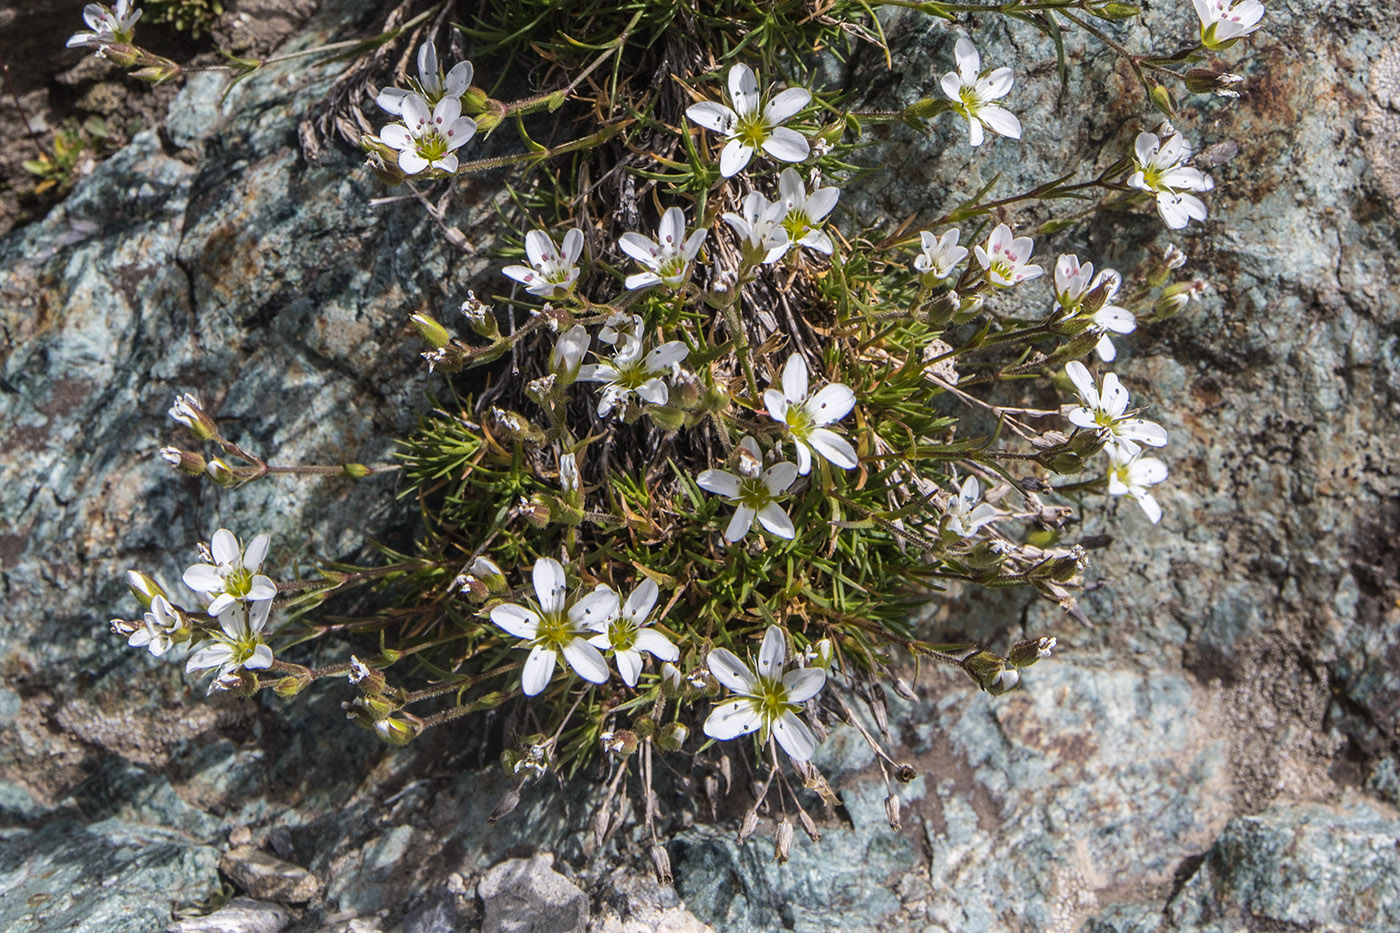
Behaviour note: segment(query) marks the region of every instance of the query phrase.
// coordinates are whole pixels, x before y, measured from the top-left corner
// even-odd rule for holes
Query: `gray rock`
[[[220,869],[254,899],[289,904],[302,904],[318,896],[322,889],[321,883],[313,874],[298,866],[277,858],[252,846],[238,846],[225,853],[220,860]]]
[[[478,885],[478,895],[485,907],[484,933],[571,933],[585,929],[589,918],[589,901],[583,891],[553,869],[554,855],[546,853],[526,859],[510,859],[488,870]]]
[[[291,924],[293,918],[290,912],[283,906],[242,897],[231,899],[228,904],[205,916],[184,919],[169,926],[170,933],[279,933]]]

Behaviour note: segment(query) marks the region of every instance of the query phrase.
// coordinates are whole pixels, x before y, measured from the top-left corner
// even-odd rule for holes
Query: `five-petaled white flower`
[[[799,172],[793,168],[787,168],[779,176],[779,198],[786,206],[786,211],[781,222],[791,241],[827,255],[833,253],[833,244],[828,234],[819,227],[835,207],[841,191],[833,186],[821,187],[819,183],[809,194]]]
[[[239,601],[255,601],[270,600],[276,596],[276,586],[272,580],[259,572],[269,549],[270,537],[266,534],[259,534],[251,540],[246,550],[242,549],[236,536],[227,529],[220,529],[212,536],[211,547],[207,552],[200,546],[205,561],[189,566],[181,577],[188,588],[213,598],[207,612],[212,616],[218,616],[229,606]]]
[[[610,588],[602,584],[569,606],[566,597],[567,589],[564,568],[556,559],[541,557],[534,564],[533,581],[537,602],[527,605],[500,603],[490,611],[491,620],[509,634],[523,640],[531,649],[522,670],[522,690],[526,696],[535,696],[545,689],[553,675],[558,655],[562,653],[567,664],[583,679],[596,684],[606,683],[610,673],[603,655],[587,640],[599,625],[606,626],[619,611],[618,595]]]
[[[613,651],[619,675],[627,686],[635,687],[644,661],[641,652],[648,652],[661,661],[670,662],[679,659],[679,650],[666,636],[650,628],[649,617],[658,599],[659,589],[656,583],[648,578],[638,585],[628,597],[615,617],[604,623],[595,623],[594,628],[600,633],[589,640],[596,648]]]
[[[417,51],[418,79],[408,78],[413,90],[386,87],[376,96],[376,102],[380,108],[394,115],[402,115],[405,99],[415,93],[423,98],[430,107],[447,97],[460,99],[470,86],[474,75],[473,65],[469,61],[458,62],[445,76],[440,66],[434,42],[430,38]]]
[[[1103,377],[1101,389],[1096,387],[1093,377],[1082,363],[1072,360],[1066,367],[1066,371],[1077,391],[1082,406],[1064,406],[1065,416],[1077,427],[1087,430],[1108,432],[1110,452],[1115,447],[1127,457],[1139,453],[1138,443],[1154,447],[1164,447],[1168,439],[1164,429],[1156,423],[1129,416],[1129,394],[1114,373],[1108,373]]]
[[[93,46],[101,46],[108,43],[130,43],[135,25],[142,15],[142,11],[134,8],[133,0],[117,0],[111,8],[101,4],[89,3],[83,8],[83,17],[90,30],[76,32],[66,42],[66,47]]]
[[[683,341],[669,341],[654,348],[646,354],[642,353],[643,342],[635,331],[624,331],[616,334],[616,351],[609,362],[583,365],[578,372],[578,381],[604,383],[597,407],[597,415],[605,418],[616,406],[624,406],[633,395],[645,402],[663,406],[669,401],[669,388],[662,377],[676,364],[685,359],[689,351]]]
[[[974,246],[974,254],[986,273],[987,280],[994,286],[1009,287],[1040,276],[1044,272],[1040,266],[1029,262],[1034,249],[1033,240],[1028,237],[1014,237],[1008,225],[1001,223],[993,230],[985,244]]]
[[[741,202],[741,214],[726,212],[722,216],[739,237],[745,261],[752,265],[773,263],[785,254],[790,244],[788,233],[782,224],[787,212],[787,206],[781,199],[771,203],[759,192],[750,192]]]
[[[954,109],[969,121],[970,144],[975,147],[984,142],[984,127],[1004,137],[1019,139],[1022,131],[1020,121],[1005,108],[992,102],[1005,96],[1010,90],[1014,81],[1012,70],[1008,66],[986,71],[980,71],[980,57],[972,42],[965,37],[960,37],[955,46],[956,71],[946,73],[941,80],[941,86],[946,96],[954,102]]]
[[[772,387],[764,391],[764,399],[769,415],[776,421],[785,425],[795,444],[798,474],[805,475],[811,471],[811,450],[815,451],[834,465],[847,470],[857,468],[859,461],[855,450],[847,440],[826,426],[842,419],[853,410],[856,400],[854,392],[844,384],[832,383],[809,395],[808,365],[800,353],[793,353],[785,365],[781,375],[782,392]]]
[[[1207,214],[1203,200],[1188,192],[1204,192],[1214,189],[1214,181],[1208,174],[1185,164],[1192,156],[1192,146],[1178,133],[1166,124],[1163,138],[1151,132],[1140,133],[1135,140],[1135,171],[1127,180],[1129,186],[1155,194],[1158,213],[1170,229],[1185,228],[1190,220],[1205,221]]]
[[[780,125],[804,108],[811,101],[811,94],[805,88],[788,88],[763,105],[756,76],[746,64],[738,63],[730,68],[728,80],[732,109],[714,101],[705,101],[691,105],[686,112],[687,117],[696,124],[725,136],[728,141],[721,153],[720,162],[721,174],[728,179],[743,170],[759,148],[775,159],[785,162],[802,162],[811,151],[807,141],[799,132]]]
[[[1218,50],[1228,48],[1241,38],[1257,30],[1266,10],[1261,0],[1192,0],[1200,21],[1202,44],[1209,49]]]
[[[147,647],[152,655],[161,656],[174,646],[187,642],[190,634],[179,614],[163,595],[155,595],[142,621],[128,637],[128,645],[135,647]]]
[[[981,527],[995,521],[998,516],[996,508],[987,502],[979,502],[981,495],[979,480],[974,476],[968,476],[956,496],[951,496],[946,507],[944,524],[946,528],[962,538],[973,537]]]
[[[1096,347],[1096,353],[1104,363],[1116,360],[1116,349],[1107,332],[1126,334],[1135,332],[1137,320],[1132,310],[1111,304],[1121,286],[1121,276],[1114,269],[1104,269],[1095,276],[1093,263],[1081,263],[1074,254],[1063,254],[1058,259],[1055,270],[1055,291],[1057,303],[1070,315],[1079,314],[1085,296],[1101,287],[1104,291],[1104,302],[1092,315],[1092,322],[1103,333]]]
[[[647,267],[648,271],[633,274],[627,277],[624,285],[629,289],[639,289],[660,283],[674,289],[681,287],[688,277],[691,262],[698,254],[708,232],[705,228],[696,229],[687,239],[684,214],[679,207],[671,207],[663,214],[658,227],[658,241],[653,241],[637,233],[629,231],[620,236],[619,245],[624,252]]]
[[[580,273],[576,263],[582,251],[584,238],[581,230],[573,227],[565,235],[560,248],[544,230],[531,230],[525,236],[525,247],[529,266],[515,265],[506,267],[503,271],[505,275],[524,284],[530,294],[546,298],[563,296],[572,291]]]
[[[928,231],[921,232],[921,252],[913,261],[914,268],[926,280],[926,284],[931,284],[931,280],[946,279],[968,254],[968,249],[958,244],[960,237],[960,229],[954,228],[944,233],[941,238]]]
[[[771,466],[760,475],[736,475],[727,471],[709,469],[699,474],[696,481],[701,488],[729,499],[737,508],[724,533],[725,539],[732,543],[741,540],[748,532],[756,516],[763,527],[773,534],[786,539],[795,538],[795,528],[790,518],[775,500],[787,491],[799,474],[797,465],[783,460]],[[757,443],[752,437],[745,437],[739,444],[752,463],[762,464],[762,455]]]
[[[250,603],[238,602],[230,604],[217,615],[221,631],[213,636],[214,644],[198,649],[187,659],[186,672],[191,673],[217,668],[217,673],[209,688],[210,693],[217,689],[226,689],[229,685],[228,680],[241,669],[265,669],[272,665],[274,657],[270,647],[263,641],[262,632],[267,622],[272,603],[272,599],[262,599]]]
[[[1168,472],[1165,463],[1157,457],[1145,457],[1138,453],[1127,455],[1118,450],[1110,448],[1109,453],[1110,463],[1107,476],[1109,495],[1129,495],[1139,504],[1150,521],[1155,524],[1160,520],[1162,513],[1161,508],[1147,487],[1160,483],[1166,479]]]
[[[426,100],[416,93],[408,93],[402,101],[403,123],[390,124],[381,130],[380,137],[391,148],[399,150],[398,165],[404,173],[412,175],[433,168],[451,174],[458,169],[458,158],[455,151],[471,139],[477,131],[477,125],[472,119],[461,115],[461,102],[457,97],[445,96],[431,109]]]
[[[766,631],[760,648],[756,669],[750,667],[726,648],[717,648],[708,653],[707,664],[714,676],[738,697],[717,705],[706,719],[703,730],[708,737],[723,741],[761,730],[760,739],[765,743],[771,734],[793,761],[808,761],[816,749],[817,741],[800,716],[801,705],[816,696],[825,685],[826,671],[819,667],[798,668],[783,674],[787,651],[786,636],[778,626],[770,626]]]

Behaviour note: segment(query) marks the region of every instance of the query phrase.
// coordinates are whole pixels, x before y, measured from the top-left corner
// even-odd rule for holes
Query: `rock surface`
[[[1400,292],[1396,250],[1397,27],[1387,0],[1273,0],[1265,30],[1219,60],[1249,78],[1244,101],[1208,101],[1177,122],[1200,145],[1237,141],[1241,155],[1217,169],[1209,224],[1170,239],[1153,213],[1119,213],[1039,243],[1130,270],[1148,247],[1177,241],[1212,291],[1180,317],[1119,341],[1122,378],[1172,434],[1163,523],[1150,527],[1129,503],[1089,506],[1082,532],[1117,538],[1091,568],[1087,628],[1026,597],[959,593],[937,605],[929,624],[1002,644],[1026,634],[1057,634],[1062,656],[1029,672],[1025,690],[996,701],[926,675],[919,704],[893,704],[897,751],[916,768],[898,833],[884,823],[885,788],[856,734],[838,729],[818,759],[845,802],[816,846],[799,838],[788,866],[773,865],[763,832],[741,848],[731,825],[682,827],[692,813],[681,801],[666,803],[677,889],[655,887],[636,839],[590,858],[588,788],[535,793],[493,828],[485,817],[510,787],[497,769],[454,750],[448,735],[396,754],[344,721],[334,691],[295,706],[192,696],[175,666],[124,649],[104,630],[107,617],[131,611],[117,574],[135,564],[177,579],[191,542],[221,525],[272,531],[277,565],[354,551],[362,528],[385,527],[393,490],[375,480],[257,484],[232,494],[173,479],[152,454],[174,436],[163,413],[176,391],[195,391],[249,446],[293,460],[378,459],[422,405],[425,379],[403,321],[423,304],[450,306],[494,261],[447,248],[415,201],[369,204],[384,191],[333,146],[314,167],[299,156],[295,123],[332,76],[290,67],[225,90],[217,76],[198,76],[174,97],[166,126],[139,134],[46,217],[0,240],[0,435],[0,557],[5,599],[0,728],[0,927],[132,933],[167,929],[175,908],[214,907],[220,859],[236,830],[326,885],[304,909],[229,903],[299,929],[436,931],[489,925],[499,879],[553,851],[565,900],[606,930],[772,929],[1084,930],[1392,929],[1400,924],[1399,839],[1400,528]],[[846,201],[896,217],[937,215],[1001,171],[1000,193],[1024,189],[1066,164],[1111,162],[1150,124],[1113,56],[1067,32],[1070,92],[1060,99],[1052,46],[1029,27],[990,25],[975,32],[985,64],[1024,62],[1008,102],[1028,127],[1020,145],[998,139],[974,152],[949,116],[925,139],[898,129],[870,157],[892,164]],[[901,13],[885,18],[897,68],[860,55],[842,77],[880,108],[937,93],[956,32],[938,21]],[[481,182],[448,206],[450,222],[487,241],[495,189]],[[333,40],[376,5],[334,5],[299,32],[289,49]],[[1138,28],[1185,39],[1189,13],[1166,3]],[[1052,204],[1008,217],[1029,226],[1064,209]],[[959,188],[935,181],[963,171]]]

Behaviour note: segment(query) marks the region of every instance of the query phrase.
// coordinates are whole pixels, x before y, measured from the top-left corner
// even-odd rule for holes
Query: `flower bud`
[[[144,609],[150,609],[153,599],[157,596],[168,598],[162,588],[149,576],[139,571],[129,569],[126,574],[128,585],[131,592]]]
[[[679,409],[671,406],[658,406],[650,405],[645,408],[645,412],[658,427],[665,431],[672,432],[677,431],[684,427],[687,419],[685,413]]]
[[[1019,686],[1020,675],[1005,659],[986,651],[979,651],[962,662],[963,668],[981,688],[997,697]]]
[[[1244,81],[1243,76],[1227,73],[1219,73],[1205,69],[1190,69],[1185,76],[1185,83],[1188,89],[1195,93],[1207,93],[1226,98],[1238,98],[1241,93],[1233,88]]]
[[[286,698],[294,697],[312,683],[312,679],[307,673],[299,672],[283,677],[273,684],[273,690],[279,697]]]
[[[663,726],[658,730],[655,740],[659,748],[665,751],[677,751],[684,745],[690,730],[680,722],[672,722]]]
[[[672,371],[669,404],[684,411],[689,411],[695,408],[701,401],[704,394],[704,386],[696,376],[688,370],[678,366]]]
[[[215,422],[204,411],[195,396],[188,392],[176,397],[176,400],[168,412],[171,418],[183,424],[200,440],[213,440],[219,435]]]
[[[649,718],[642,717],[637,720],[632,725],[637,736],[641,738],[650,738],[656,733],[657,729],[655,721]]]
[[[214,457],[208,461],[205,472],[214,483],[225,488],[233,488],[238,485],[239,479],[234,469],[227,461],[220,457]]]
[[[375,723],[374,731],[382,740],[391,745],[398,746],[405,746],[420,734],[424,727],[422,721],[416,717],[409,714],[400,714],[400,717],[384,719]]]
[[[205,474],[206,462],[202,454],[186,451],[172,447],[162,447],[159,452],[162,459],[183,474],[193,476],[199,476]]]
[[[660,688],[663,696],[672,697],[680,695],[686,687],[686,681],[680,669],[670,661],[663,663],[661,667]]]
[[[1136,5],[1118,0],[1113,0],[1099,7],[1091,10],[1096,16],[1104,19],[1113,20],[1129,19],[1138,16],[1142,10]]]
[[[1020,642],[1014,646],[1009,654],[1009,660],[1016,668],[1025,668],[1033,665],[1041,658],[1049,657],[1057,642],[1056,637],[1044,637]]]
[[[705,413],[717,413],[725,411],[730,406],[730,396],[726,389],[718,384],[713,384],[706,391],[703,397],[701,407]]]
[[[460,97],[463,113],[469,116],[473,116],[481,113],[487,109],[489,98],[483,90],[473,85],[466,90]]]
[[[559,336],[550,356],[550,370],[558,376],[561,386],[568,386],[576,380],[583,358],[591,343],[591,339],[583,325],[575,324]]]
[[[474,118],[479,131],[483,138],[494,130],[504,119],[506,115],[505,105],[501,102],[487,97],[482,104],[482,109]]]
[[[1164,85],[1156,85],[1151,89],[1150,98],[1155,107],[1170,119],[1175,117],[1174,103],[1170,92]]]
[[[451,343],[451,336],[443,325],[429,315],[421,313],[416,313],[410,316],[410,321],[418,332],[421,338],[435,349],[442,349]]]
[[[1205,289],[1205,283],[1199,279],[1188,282],[1174,283],[1166,287],[1154,308],[1154,317],[1159,320],[1167,319],[1176,315],[1194,298],[1199,298]]]
[[[487,558],[479,556],[473,560],[469,568],[469,572],[478,579],[484,582],[488,589],[493,593],[502,591],[507,588],[507,582],[504,574],[500,567],[493,561]]]
[[[950,288],[932,294],[929,299],[916,310],[916,318],[927,323],[937,326],[947,324],[962,307],[962,300],[958,293]]]
[[[477,335],[493,341],[499,337],[499,330],[494,312],[488,305],[476,298],[474,293],[469,290],[467,300],[463,302],[460,309],[470,328]]]

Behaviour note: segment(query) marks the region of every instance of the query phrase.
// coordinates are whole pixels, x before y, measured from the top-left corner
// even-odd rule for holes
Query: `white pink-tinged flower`
[[[632,332],[617,334],[616,349],[610,361],[582,366],[578,372],[578,381],[604,384],[597,407],[597,414],[604,418],[616,407],[623,406],[633,397],[654,405],[665,405],[669,400],[669,388],[663,377],[678,363],[685,359],[689,351],[683,341],[668,341],[643,354],[643,341]]]
[[[985,139],[984,128],[1005,137],[1019,140],[1022,130],[1019,120],[1005,108],[992,102],[1008,94],[1014,82],[1013,72],[1008,66],[982,72],[978,53],[971,40],[960,36],[955,46],[956,71],[945,74],[940,83],[946,96],[954,102],[954,109],[969,121],[970,144],[975,147],[981,145]]]
[[[467,61],[460,62],[444,75],[439,62],[434,42],[430,39],[419,47],[417,58],[418,79],[408,78],[413,89],[385,88],[376,96],[376,102],[380,108],[394,115],[402,115],[405,101],[409,95],[416,94],[422,97],[431,108],[446,97],[458,99],[469,89],[474,75],[473,65]]]
[[[1166,464],[1157,457],[1144,457],[1139,453],[1128,455],[1114,448],[1109,448],[1110,463],[1108,470],[1108,491],[1110,495],[1127,495],[1135,500],[1152,523],[1158,523],[1162,515],[1161,508],[1148,488],[1165,480],[1168,474]]]
[[[820,227],[834,208],[839,198],[840,190],[832,186],[823,187],[818,183],[809,193],[799,172],[793,168],[787,168],[779,176],[779,200],[787,206],[781,222],[792,242],[830,256],[834,249],[830,236]]]
[[[473,137],[477,129],[476,121],[461,115],[461,100],[452,96],[444,97],[431,107],[423,97],[415,93],[409,93],[402,100],[403,123],[389,124],[381,130],[380,139],[390,147],[399,151],[398,166],[405,174],[414,175],[434,168],[449,174],[456,172],[459,162],[455,151]]]
[[[985,244],[974,246],[974,254],[985,271],[988,282],[997,287],[1010,287],[1040,276],[1044,272],[1040,266],[1029,262],[1034,250],[1033,240],[1028,237],[1014,237],[1008,225],[1001,223],[993,230]]]
[[[809,156],[809,143],[799,132],[780,125],[804,108],[811,101],[811,94],[804,88],[791,88],[780,92],[764,106],[755,74],[746,64],[738,63],[729,68],[728,83],[732,108],[713,101],[705,101],[691,105],[685,114],[692,122],[722,135],[728,140],[720,155],[721,175],[732,178],[748,165],[756,151],[760,149],[781,162],[801,162]]]
[[[926,284],[932,284],[932,280],[946,279],[966,257],[969,251],[965,247],[958,245],[961,230],[954,228],[944,233],[941,238],[928,231],[921,232],[921,253],[913,260],[913,267],[926,280]]]
[[[213,636],[214,643],[198,649],[187,660],[186,673],[194,673],[217,668],[216,675],[208,690],[227,689],[231,679],[242,669],[254,670],[270,668],[274,660],[273,652],[263,640],[262,633],[266,625],[272,604],[271,598],[249,602],[236,602],[228,604],[217,616],[221,631]]]
[[[1260,0],[1192,0],[1199,19],[1202,44],[1209,49],[1217,50],[1228,48],[1241,38],[1256,31],[1266,11]]]
[[[795,444],[799,476],[810,473],[812,450],[839,468],[848,470],[856,468],[859,462],[855,449],[846,439],[826,426],[842,419],[853,410],[856,400],[854,392],[847,386],[837,383],[830,384],[810,395],[807,363],[800,353],[793,353],[785,365],[781,376],[782,391],[772,388],[765,390],[764,399],[770,417],[786,426]]]
[[[648,578],[638,585],[621,606],[620,610],[614,618],[602,624],[595,623],[594,628],[600,633],[590,638],[590,643],[600,649],[612,652],[620,677],[628,687],[635,687],[643,664],[642,652],[651,653],[658,661],[673,662],[679,658],[679,650],[667,637],[651,628],[650,616],[658,599],[659,589],[656,583]]]
[[[797,465],[786,461],[776,463],[760,475],[756,467],[762,463],[762,453],[752,437],[745,437],[740,444],[741,452],[755,467],[750,475],[738,475],[722,470],[705,470],[696,478],[697,486],[724,497],[736,505],[736,510],[724,533],[725,539],[732,543],[741,540],[749,531],[755,518],[772,534],[789,540],[795,538],[795,528],[790,518],[776,500],[783,495],[800,474]]]
[[[145,613],[142,621],[135,626],[128,636],[128,645],[135,647],[146,647],[153,656],[161,656],[173,647],[188,642],[190,633],[181,616],[162,594],[153,596],[149,610]]]
[[[552,678],[559,655],[583,679],[596,684],[607,682],[609,671],[604,657],[588,640],[599,625],[606,626],[619,612],[618,595],[610,588],[602,584],[570,605],[567,599],[567,587],[564,569],[556,559],[541,557],[534,564],[533,583],[537,599],[526,604],[502,603],[491,609],[491,621],[514,637],[521,639],[530,652],[522,671],[522,689],[525,695],[534,696],[543,691]]]
[[[83,17],[90,30],[76,32],[66,42],[66,47],[95,46],[99,47],[109,43],[128,43],[132,41],[134,26],[142,15],[142,11],[134,8],[134,0],[117,0],[111,7],[102,4],[90,3],[83,8]]]
[[[817,748],[817,740],[800,716],[802,704],[816,696],[825,685],[826,671],[819,667],[797,668],[784,674],[787,648],[785,634],[776,626],[770,626],[765,633],[754,669],[725,648],[716,648],[709,653],[707,661],[710,672],[737,697],[716,706],[707,718],[703,729],[707,736],[722,741],[759,731],[761,741],[767,742],[770,733],[793,761],[808,761]]]
[[[1164,429],[1156,423],[1134,417],[1128,409],[1129,394],[1113,372],[1103,376],[1102,388],[1097,387],[1092,376],[1082,363],[1072,361],[1066,365],[1066,372],[1076,388],[1081,406],[1064,406],[1064,414],[1075,426],[1088,431],[1107,431],[1110,453],[1115,448],[1126,457],[1139,453],[1138,443],[1154,447],[1164,447],[1168,439]]]
[[[1055,268],[1055,291],[1057,304],[1069,315],[1078,314],[1086,296],[1097,289],[1104,289],[1104,302],[1092,315],[1093,324],[1103,333],[1096,347],[1096,353],[1104,363],[1116,360],[1116,349],[1108,333],[1127,334],[1135,331],[1137,322],[1134,314],[1126,308],[1112,304],[1121,286],[1121,276],[1113,269],[1104,269],[1095,276],[1093,263],[1080,263],[1076,255],[1066,254],[1060,256]]]
[[[562,297],[572,291],[580,273],[576,263],[582,251],[584,239],[581,229],[573,228],[566,233],[560,246],[556,246],[549,234],[541,230],[533,230],[526,233],[525,244],[528,266],[513,265],[502,270],[505,275],[522,283],[530,294],[545,298]]]
[[[1170,229],[1185,228],[1190,220],[1205,221],[1207,214],[1203,201],[1190,192],[1204,192],[1214,189],[1214,180],[1207,174],[1185,163],[1193,156],[1190,144],[1167,124],[1164,136],[1146,132],[1138,134],[1135,143],[1135,172],[1128,178],[1127,185],[1155,194],[1159,214]]]
[[[658,226],[658,240],[654,241],[632,231],[624,233],[619,240],[619,246],[623,251],[646,267],[647,271],[628,276],[624,285],[629,289],[645,288],[657,284],[664,284],[673,289],[681,287],[686,282],[692,262],[698,254],[708,232],[705,228],[697,229],[687,237],[684,214],[679,207],[671,207],[663,215]]]
[[[998,516],[996,508],[988,503],[979,501],[981,497],[980,483],[975,476],[968,476],[962,485],[957,495],[950,497],[945,512],[944,527],[963,538],[974,537],[980,528],[996,520]]]
[[[210,598],[209,615],[218,616],[228,607],[237,602],[253,602],[273,599],[278,591],[272,580],[259,572],[270,546],[270,537],[266,534],[259,534],[250,541],[246,550],[242,549],[236,536],[226,529],[219,529],[212,537],[210,549],[201,548],[203,561],[187,568],[182,579],[189,588]]]
[[[570,384],[577,379],[581,369],[583,356],[587,353],[591,340],[584,325],[575,324],[559,335],[550,356],[550,370],[565,385]]]
[[[742,213],[725,212],[722,216],[739,238],[745,261],[753,265],[774,263],[785,254],[790,244],[789,236],[782,223],[787,213],[787,206],[781,199],[772,203],[759,192],[750,192],[740,204]]]

